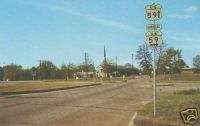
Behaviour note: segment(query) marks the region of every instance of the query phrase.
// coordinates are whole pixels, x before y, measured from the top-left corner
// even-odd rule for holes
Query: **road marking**
[[[134,120],[137,116],[137,112],[136,111],[130,121],[128,126],[134,126]]]

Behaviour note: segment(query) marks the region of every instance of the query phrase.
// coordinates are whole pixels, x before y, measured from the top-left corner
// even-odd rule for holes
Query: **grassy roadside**
[[[160,95],[157,99],[157,120],[165,120],[165,122],[170,122],[175,124],[182,125],[182,120],[180,116],[180,112],[183,110],[190,108],[198,108],[196,109],[200,110],[200,90],[198,89],[191,89],[189,90],[185,90],[177,92],[175,92],[172,94],[165,94],[167,93]],[[153,119],[153,101],[145,106],[144,110],[141,111],[140,114],[141,115],[145,117],[148,117]]]
[[[118,82],[123,80],[120,78],[119,78],[96,80],[93,78],[89,78],[87,79],[81,79],[77,80],[73,79],[65,81],[63,80],[53,80],[35,81],[17,81],[1,82],[0,85],[0,94],[12,94],[12,93],[16,94],[22,92],[22,93],[38,91],[43,91],[47,90],[52,91],[58,89],[65,89],[77,87],[82,87],[90,85],[101,84],[113,83]]]
[[[170,74],[172,75],[168,74],[166,75],[158,75],[156,78],[158,82],[174,82],[172,81],[181,82],[199,82],[200,80],[200,74]]]
[[[67,87],[76,86],[85,85],[88,83],[73,83],[57,82],[43,82],[37,81],[39,82],[16,82],[12,84],[8,83],[10,84],[6,84],[6,83],[0,85],[0,92],[18,92],[23,91],[38,90],[50,89],[57,88]]]

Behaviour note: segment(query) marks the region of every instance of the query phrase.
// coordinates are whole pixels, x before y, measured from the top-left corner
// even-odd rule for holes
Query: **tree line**
[[[10,81],[29,80],[37,80],[60,79],[66,79],[74,78],[78,76],[84,72],[92,74],[93,75],[89,77],[97,77],[97,73],[99,72],[97,67],[95,67],[93,62],[86,55],[84,62],[78,65],[72,64],[74,63],[63,64],[59,67],[55,65],[52,61],[46,60],[40,60],[39,65],[29,68],[24,68],[20,65],[12,63],[4,66],[0,67],[0,79],[5,81],[10,80]],[[107,73],[112,76],[120,76],[125,75],[127,76],[140,74],[147,75],[152,75],[153,68],[152,64],[153,58],[152,53],[152,49],[145,43],[138,47],[136,54],[136,58],[135,58],[138,62],[139,68],[133,67],[133,64],[127,63],[124,65],[119,65],[112,61],[114,60],[104,60],[100,65],[103,70],[103,72]],[[185,62],[182,56],[182,50],[173,47],[169,47],[168,48],[166,44],[162,44],[162,45],[156,48],[156,74],[180,74],[184,68],[190,68]],[[193,69],[194,73],[200,73],[200,54],[193,57]]]
[[[167,47],[166,43],[161,45],[155,49],[156,55],[156,73],[159,74],[179,74],[182,72],[183,68],[189,68],[189,67],[184,60],[182,56],[182,50],[174,48],[175,47]],[[140,45],[136,53],[136,59],[138,62],[142,74],[148,75],[152,75],[153,66],[152,65],[153,58],[152,53],[152,49],[145,43],[141,45]],[[193,58],[193,68],[194,73],[200,73],[200,55],[198,55]]]
[[[96,77],[96,72],[98,72],[96,68],[93,63],[92,64],[90,60],[86,65],[85,62],[78,65],[76,65],[72,63],[66,64],[62,64],[61,67],[57,67],[52,61],[46,60],[41,60],[37,66],[35,67],[28,68],[24,68],[20,65],[15,64],[13,63],[0,67],[0,80],[8,81],[12,81],[31,80],[40,80],[59,79],[66,79],[76,78],[77,76],[81,77],[80,76],[79,74],[83,72],[89,73],[89,72],[93,74],[92,78],[93,77]],[[134,67],[133,69],[131,66],[132,65],[128,63],[124,65],[117,65],[117,73],[116,70],[116,64],[110,60],[108,64],[110,74],[114,76],[126,75],[127,76],[134,74],[138,74],[139,72],[139,70],[138,69]]]

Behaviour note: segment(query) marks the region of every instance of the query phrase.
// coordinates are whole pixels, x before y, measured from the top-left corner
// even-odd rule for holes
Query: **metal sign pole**
[[[156,69],[155,66],[156,68],[156,64],[155,57],[156,57],[155,54],[156,56],[155,49],[157,47],[153,47],[153,76],[154,90],[154,116],[156,116]]]
[[[156,54],[155,50],[157,45],[156,45],[154,46],[153,47],[153,76],[154,90],[154,118],[156,115],[156,67],[155,69],[156,65],[156,63],[155,59],[156,61],[155,57],[156,59]],[[155,26],[155,19],[153,22]],[[156,29],[154,26],[154,31],[156,31]]]
[[[154,105],[153,109],[154,109],[153,115],[156,116],[156,47],[158,46],[160,46],[158,45],[162,43],[162,32],[160,31],[162,27],[161,26],[160,24],[156,24],[156,21],[161,19],[162,15],[162,6],[159,4],[157,4],[153,3],[153,4],[145,6],[145,15],[146,19],[153,23],[154,24],[148,24],[147,27],[146,40],[153,49],[153,82],[154,94],[153,99],[154,97]]]

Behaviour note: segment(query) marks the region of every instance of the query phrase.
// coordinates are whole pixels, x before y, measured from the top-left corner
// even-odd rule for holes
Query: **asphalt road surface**
[[[50,92],[29,94],[10,96],[0,96],[0,126],[128,126],[132,125],[133,118],[135,114],[143,105],[152,100],[152,96],[153,91],[151,87],[148,82],[138,80],[134,80],[127,83],[107,84],[90,87],[86,87],[80,88],[61,91]]]

